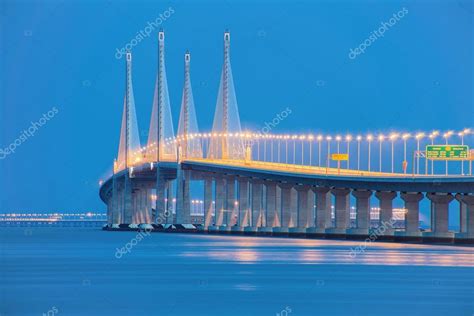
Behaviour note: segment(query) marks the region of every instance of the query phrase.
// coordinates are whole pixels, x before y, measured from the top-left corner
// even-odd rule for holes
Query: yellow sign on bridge
[[[331,155],[331,159],[335,161],[347,161],[349,159],[349,155],[347,154],[336,153]]]

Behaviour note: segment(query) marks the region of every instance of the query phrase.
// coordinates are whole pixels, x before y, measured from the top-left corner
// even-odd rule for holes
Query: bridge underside
[[[457,178],[441,177],[412,178],[408,176],[386,177],[381,174],[365,175],[353,174],[339,175],[328,169],[305,170],[283,166],[247,164],[243,161],[219,161],[189,160],[181,163],[160,163],[158,167],[148,164],[133,168],[133,172],[125,171],[115,175],[102,186],[100,196],[108,207],[108,222],[110,227],[153,228],[160,224],[195,224],[198,216],[201,223],[199,229],[209,232],[241,233],[269,235],[296,235],[343,238],[365,238],[374,236],[378,239],[407,240],[468,241],[474,243],[474,177]],[[419,227],[419,202],[426,197],[431,201],[431,231],[421,231]],[[191,186],[194,182],[201,185],[204,214],[200,216],[191,213]],[[459,203],[460,227],[458,232],[448,231],[449,205],[454,199]],[[393,200],[398,196],[404,201],[404,218],[394,218]],[[379,218],[375,221],[370,217],[372,196],[376,197],[380,211]],[[351,218],[350,195],[355,199],[355,218]]]

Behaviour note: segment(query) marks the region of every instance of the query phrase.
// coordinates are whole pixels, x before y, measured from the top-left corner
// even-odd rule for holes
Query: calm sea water
[[[474,315],[474,248],[470,247],[370,243],[362,253],[350,252],[364,243],[351,241],[315,240],[156,233],[137,237],[136,232],[105,232],[97,229],[27,228],[1,228],[0,290],[1,296],[0,315],[123,315],[382,315]],[[129,248],[124,252],[117,252],[122,247]]]

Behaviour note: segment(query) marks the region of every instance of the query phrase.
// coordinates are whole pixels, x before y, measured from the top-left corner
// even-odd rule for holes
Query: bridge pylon
[[[190,66],[191,56],[189,52],[187,51],[184,56],[184,82],[181,106],[180,114],[177,137],[181,156],[182,159],[189,158],[202,158],[202,146],[201,139],[197,135],[199,131],[196,114],[190,76]]]
[[[152,112],[149,131],[146,154],[146,158],[148,162],[158,161],[176,161],[176,145],[174,141],[174,131],[171,112],[165,64],[165,33],[161,29],[158,34],[158,67],[153,100]]]
[[[241,127],[237,101],[235,91],[230,59],[230,31],[224,31],[224,59],[221,76],[213,124],[212,135],[210,142],[210,149],[208,155],[209,158],[218,159],[244,159],[245,153],[243,143],[240,137],[241,131]]]
[[[125,91],[123,111],[120,136],[119,148],[116,165],[116,171],[124,169],[136,162],[142,159],[141,148],[139,136],[139,132],[135,107],[135,103],[133,91],[132,78],[132,54],[128,51],[126,54],[126,74]]]

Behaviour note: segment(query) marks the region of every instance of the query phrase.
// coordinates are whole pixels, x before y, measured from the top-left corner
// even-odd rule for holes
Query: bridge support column
[[[455,235],[455,237],[460,239],[469,238],[471,239],[474,238],[474,195],[470,194],[459,194],[459,200],[464,204],[465,210],[465,216],[461,216],[461,226],[466,230],[460,232]]]
[[[176,206],[176,219],[175,223],[180,224],[187,224],[191,223],[191,218],[190,211],[191,213],[190,196],[190,171],[181,169],[180,165],[178,165],[177,175]],[[172,199],[171,202],[168,199],[168,203],[172,205]]]
[[[336,189],[331,189],[331,193],[335,196],[335,227],[333,228],[326,229],[326,234],[345,235],[348,228],[350,228],[350,204],[349,197],[350,189],[340,188],[334,188]]]
[[[251,179],[252,187],[252,211],[251,209],[252,217],[252,224],[251,222],[252,231],[257,231],[259,226],[260,227],[264,226],[264,218],[262,201],[263,187],[263,181],[259,179]]]
[[[224,219],[224,215],[225,211],[224,207],[225,193],[224,179],[223,179],[222,175],[216,175],[215,180],[215,208],[216,212],[215,221],[215,226],[220,227],[218,226],[222,226]]]
[[[163,176],[159,175],[158,177],[157,175],[156,190],[156,207],[154,223],[157,224],[165,224],[166,222],[166,212],[165,196],[166,182]],[[157,167],[157,172],[160,173],[159,167]]]
[[[227,227],[229,228],[235,224],[237,220],[236,221],[237,213],[237,209],[235,195],[235,177],[233,176],[227,176],[226,179],[226,209],[227,211],[225,221]]]
[[[462,194],[456,194],[454,198],[458,201],[460,209],[460,233],[465,233],[467,230],[467,205],[462,199]]]
[[[112,215],[109,219],[109,226],[116,224],[120,224],[120,213],[119,192],[118,187],[119,185],[117,180],[115,174],[113,175],[112,184],[112,195],[111,199],[112,201],[111,206],[112,204],[112,209],[111,211]]]
[[[281,213],[280,217],[281,221],[281,226],[273,229],[274,232],[288,232],[290,228],[295,227],[297,223],[296,214],[296,208],[294,198],[292,191],[293,187],[293,184],[287,183],[280,183],[279,186],[281,189]]]
[[[312,190],[316,197],[316,202],[315,221],[314,219],[315,227],[307,228],[307,233],[314,234],[324,234],[327,229],[332,227],[331,210],[331,200],[330,189],[325,187],[313,187]]]
[[[166,183],[166,193],[165,206],[166,210],[165,215],[165,220],[166,224],[171,224],[175,223],[176,218],[174,216],[173,211],[175,211],[176,205],[174,205],[173,200],[173,191],[172,180],[168,180]],[[177,199],[176,202],[177,204]]]
[[[448,219],[449,203],[453,200],[453,196],[451,194],[433,193],[427,193],[427,197],[431,202],[431,232],[427,232],[423,233],[423,237],[446,238],[451,238],[455,235],[453,233],[448,231]]]
[[[279,226],[279,222],[277,212],[277,187],[276,183],[271,181],[265,182],[266,190],[266,227],[269,231],[274,227]]]
[[[212,183],[213,185],[212,177],[208,176],[204,176],[204,229],[207,230],[209,226],[212,226],[213,205],[212,200],[213,196]]]
[[[404,202],[405,214],[405,232],[395,232],[396,236],[421,237],[422,235],[419,228],[419,203],[424,197],[422,193],[416,192],[401,192],[400,196]]]
[[[123,210],[123,223],[126,224],[131,224],[133,220],[133,211],[132,190],[132,182],[128,172],[124,175],[124,186],[123,205],[124,209]]]
[[[351,193],[356,199],[356,228],[348,229],[346,234],[355,235],[368,235],[370,226],[370,198],[372,195],[372,191],[368,190],[355,190]]]
[[[393,236],[394,234],[393,223],[394,225],[393,214],[393,200],[397,195],[397,193],[392,191],[376,191],[375,195],[379,201],[379,206],[380,210],[379,217],[379,228],[384,228],[382,235],[387,236]]]
[[[144,224],[152,224],[151,204],[151,198],[150,194],[151,190],[150,190],[149,186],[146,186],[144,192],[143,191],[144,197],[143,195],[144,203],[144,209],[145,207],[144,214]]]
[[[135,188],[132,192],[132,219],[131,224],[136,225],[140,224],[141,215],[141,188]]]
[[[241,231],[241,229],[250,225],[249,195],[249,179],[244,177],[238,177],[238,185],[239,191],[238,189],[239,207],[239,227],[235,228]]]
[[[302,232],[306,232],[306,229],[311,226],[312,221],[313,223],[312,214],[312,207],[313,203],[309,201],[310,195],[310,186],[306,185],[300,185],[295,187],[297,194],[297,228]]]

